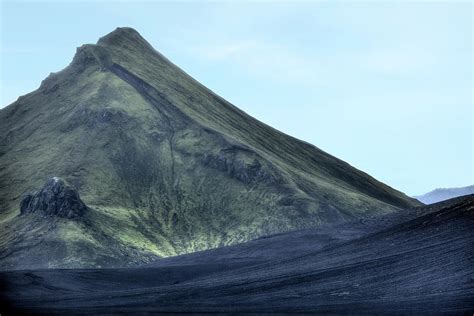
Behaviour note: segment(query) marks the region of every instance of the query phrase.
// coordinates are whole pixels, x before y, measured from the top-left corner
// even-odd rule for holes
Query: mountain
[[[469,186],[456,188],[442,188],[436,189],[425,194],[413,197],[415,198],[423,203],[428,204],[436,203],[442,201],[454,198],[456,197],[474,194],[474,185]]]
[[[79,47],[70,65],[63,70],[47,77],[36,91],[31,92],[0,111],[0,268],[7,269],[61,267],[111,267],[135,265],[159,258],[243,242],[262,236],[331,223],[343,222],[392,212],[421,204],[314,146],[284,134],[251,117],[212,92],[174,65],[131,28],[118,28],[97,42]],[[72,205],[75,211],[69,212],[63,208]]]
[[[160,260],[150,265],[131,269],[49,270],[0,272],[0,282],[3,286],[0,297],[4,311],[50,314],[131,314],[144,313],[261,314],[435,314],[470,314],[474,308],[472,278],[474,271],[472,245],[474,241],[474,195],[440,203],[372,218],[368,221],[338,224],[330,229],[313,228],[261,238],[247,243]]]

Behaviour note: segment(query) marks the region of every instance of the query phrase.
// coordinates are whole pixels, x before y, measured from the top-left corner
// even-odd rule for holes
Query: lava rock
[[[55,216],[65,218],[74,218],[82,216],[87,210],[87,206],[84,204],[76,190],[69,186],[62,180],[54,176],[53,178],[49,179],[41,190],[25,196],[20,203],[20,215],[38,212],[42,212],[44,216]]]

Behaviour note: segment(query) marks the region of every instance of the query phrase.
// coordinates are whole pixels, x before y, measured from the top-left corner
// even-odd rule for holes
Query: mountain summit
[[[38,90],[23,96],[0,112],[0,267],[81,267],[122,266],[149,261],[156,257],[169,256],[236,243],[274,233],[367,217],[417,205],[417,201],[408,197],[310,144],[284,134],[249,116],[196,81],[155,50],[138,32],[130,28],[118,28],[94,44],[81,45],[69,66],[45,79]],[[36,212],[28,212],[19,217],[21,199],[26,193],[41,190],[47,178],[61,177],[79,194],[88,211],[73,219],[55,216],[44,218]]]
[[[99,39],[97,44],[105,46],[110,45],[116,45],[130,48],[134,47],[140,50],[144,50],[146,48],[155,51],[153,47],[134,29],[129,27],[119,27],[115,29],[115,30]]]

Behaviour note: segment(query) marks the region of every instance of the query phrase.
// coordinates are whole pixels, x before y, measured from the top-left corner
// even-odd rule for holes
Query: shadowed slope
[[[417,205],[416,201],[311,145],[288,136],[252,118],[199,84],[157,52],[132,28],[119,28],[94,44],[79,47],[71,64],[65,69],[46,78],[38,90],[22,97],[0,112],[0,266],[5,269],[51,267],[90,267],[128,265],[147,261],[154,257],[174,255],[246,241],[264,235],[391,212],[397,209]],[[20,199],[25,193],[38,190],[47,178],[62,177],[77,190],[90,211],[78,221],[59,219],[44,220],[33,216],[18,218]],[[48,261],[40,254],[51,248],[57,249]],[[27,256],[22,249],[29,249],[40,256]]]

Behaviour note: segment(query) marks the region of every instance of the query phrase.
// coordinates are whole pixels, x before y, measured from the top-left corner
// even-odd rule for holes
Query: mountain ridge
[[[445,200],[450,199],[456,197],[463,196],[471,194],[474,194],[474,185],[470,185],[470,186],[450,188],[438,188],[424,194],[420,195],[414,197],[423,203],[428,204],[436,203]]]

